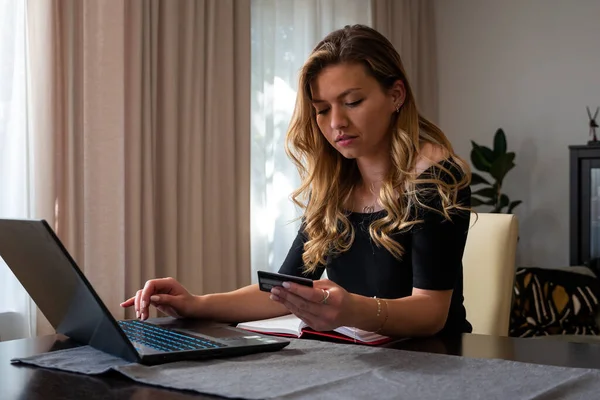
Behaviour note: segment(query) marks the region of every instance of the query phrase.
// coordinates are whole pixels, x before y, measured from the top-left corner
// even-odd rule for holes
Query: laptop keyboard
[[[128,320],[126,321],[118,321],[120,326],[131,341],[136,342],[160,351],[184,351],[202,349],[213,349],[227,346],[223,344],[204,338],[191,336],[180,333],[151,324],[135,320]]]

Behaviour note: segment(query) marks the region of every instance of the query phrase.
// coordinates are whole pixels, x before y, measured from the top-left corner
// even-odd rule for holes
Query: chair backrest
[[[464,281],[464,303],[469,321],[473,326],[473,333],[503,336],[508,336],[515,271],[515,259],[518,236],[518,221],[515,215],[509,214],[481,213],[472,213],[463,259]]]
[[[10,311],[5,312],[0,312],[0,341],[6,341],[15,339],[19,339],[25,337],[26,329],[25,324],[25,320],[22,314],[16,312]]]

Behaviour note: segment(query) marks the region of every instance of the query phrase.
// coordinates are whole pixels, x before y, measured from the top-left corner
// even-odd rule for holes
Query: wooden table
[[[165,390],[136,383],[116,373],[95,377],[19,365],[10,364],[10,358],[22,357],[75,346],[73,342],[61,335],[51,335],[37,338],[0,342],[0,400],[71,399],[93,400],[98,399],[172,399],[176,400],[189,399],[212,399],[216,397],[185,392]],[[413,339],[402,341],[386,346],[399,349],[480,358],[494,358],[549,365],[600,369],[600,343],[575,343],[550,338],[538,339],[525,339],[466,334],[461,336],[450,338]]]

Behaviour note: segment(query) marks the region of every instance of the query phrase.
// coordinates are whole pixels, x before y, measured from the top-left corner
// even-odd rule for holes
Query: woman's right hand
[[[125,308],[135,305],[136,317],[144,321],[149,315],[149,306],[153,305],[160,311],[170,316],[177,318],[192,317],[193,305],[195,297],[176,280],[170,277],[164,278],[154,279],[147,281],[143,288],[137,291],[136,295],[119,304]]]

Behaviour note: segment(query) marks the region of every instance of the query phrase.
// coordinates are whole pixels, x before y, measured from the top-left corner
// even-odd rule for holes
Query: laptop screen
[[[82,343],[88,344],[110,353],[135,362],[139,358],[132,345],[119,328],[115,320],[51,228],[44,220],[16,220],[0,219],[0,255],[56,331]]]

